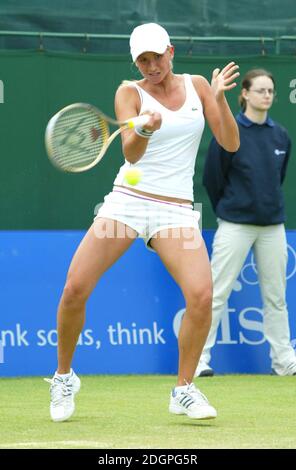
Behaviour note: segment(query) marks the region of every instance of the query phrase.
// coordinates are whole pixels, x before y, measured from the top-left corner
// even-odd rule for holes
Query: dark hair
[[[275,81],[273,76],[272,73],[264,69],[250,69],[244,76],[241,83],[241,92],[238,99],[239,100],[239,104],[243,111],[245,111],[246,107],[246,101],[244,97],[242,95],[242,90],[244,89],[249,90],[252,84],[252,80],[257,77],[262,76],[266,76],[270,78],[275,86]]]

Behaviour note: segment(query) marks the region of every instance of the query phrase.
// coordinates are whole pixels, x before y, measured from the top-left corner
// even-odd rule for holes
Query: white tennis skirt
[[[101,218],[111,219],[122,223],[134,230],[139,237],[143,239],[148,249],[154,251],[149,243],[152,237],[159,233],[160,238],[165,238],[169,229],[175,229],[172,236],[176,237],[180,236],[181,229],[192,228],[199,230],[200,211],[193,210],[193,204],[182,204],[165,201],[135,193],[126,188],[115,186],[112,192],[105,196],[104,202],[99,206],[94,220]]]

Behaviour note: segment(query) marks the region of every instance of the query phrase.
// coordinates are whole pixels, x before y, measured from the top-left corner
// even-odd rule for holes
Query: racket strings
[[[53,146],[53,157],[57,164],[63,169],[77,169],[91,163],[97,158],[108,139],[109,135],[109,129],[105,120],[89,110],[81,109],[76,109],[67,112],[62,115],[56,123],[52,138]]]

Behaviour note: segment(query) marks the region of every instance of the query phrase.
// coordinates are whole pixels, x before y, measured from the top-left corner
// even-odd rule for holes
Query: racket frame
[[[74,103],[63,108],[54,115],[48,122],[45,133],[45,145],[48,156],[53,165],[60,170],[64,172],[77,173],[86,171],[92,168],[102,159],[111,143],[123,130],[130,129],[139,126],[144,126],[149,121],[150,116],[146,114],[134,117],[127,120],[121,121],[116,120],[104,114],[103,112],[93,105],[85,103]],[[53,135],[56,123],[65,113],[77,109],[83,109],[91,112],[99,118],[103,119],[105,126],[105,131],[108,137],[96,158],[89,164],[79,167],[72,167],[70,166],[63,168],[58,164],[54,156],[55,152],[54,149]],[[107,123],[120,126],[119,128],[110,135],[110,130]]]

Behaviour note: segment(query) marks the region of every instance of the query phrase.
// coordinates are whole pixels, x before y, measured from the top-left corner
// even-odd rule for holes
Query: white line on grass
[[[102,448],[109,448],[113,445],[111,443],[95,441],[79,441],[71,440],[69,441],[55,441],[33,442],[35,441],[29,442],[20,442],[12,443],[0,444],[0,448],[9,448],[22,447],[20,448],[29,447],[45,448],[50,447],[59,448],[59,446],[70,446],[79,447]]]

